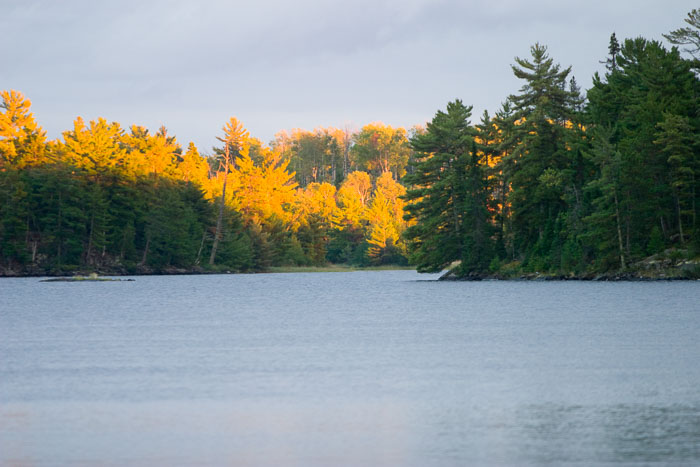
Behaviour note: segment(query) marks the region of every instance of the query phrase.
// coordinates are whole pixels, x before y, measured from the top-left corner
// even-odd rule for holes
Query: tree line
[[[237,118],[227,122],[212,155],[204,158],[192,142],[185,151],[163,126],[155,133],[135,124],[127,130],[104,119],[86,122],[79,116],[57,141],[49,141],[30,111],[30,102],[18,90],[0,92],[0,267],[5,274],[58,273],[80,270],[123,272],[151,272],[202,269],[258,272],[272,266],[322,265],[328,262],[358,265],[406,264],[406,251],[401,235],[406,226],[401,195],[406,191],[398,180],[407,165],[409,149],[406,131],[376,122],[354,133],[330,128],[279,134],[269,147],[249,135]]]
[[[0,92],[0,270],[3,274],[52,273],[93,270],[104,272],[256,271],[279,265],[321,265],[329,262],[359,265],[413,263],[421,271],[438,271],[456,263],[458,275],[488,272],[529,271],[567,273],[625,270],[644,257],[673,248],[697,255],[700,236],[697,231],[698,171],[698,11],[693,9],[686,21],[689,26],[670,33],[666,38],[690,55],[645,38],[625,39],[621,44],[612,34],[603,75],[595,74],[592,87],[583,93],[568,69],[556,64],[542,44],[533,45],[529,59],[516,58],[511,70],[523,83],[518,93],[509,96],[493,116],[486,111],[477,124],[472,123],[471,107],[456,99],[424,127],[396,128],[375,121],[357,130],[331,128],[282,130],[268,146],[250,135],[235,117],[226,122],[211,156],[202,156],[192,142],[184,149],[164,127],[153,133],[137,124],[127,128],[101,118],[87,123],[78,117],[60,139],[50,142],[30,111],[30,101],[16,90]]]
[[[529,59],[516,58],[511,70],[523,83],[518,93],[509,96],[492,118],[487,112],[476,125],[471,123],[471,108],[458,100],[450,103],[427,126],[427,131],[412,138],[412,146],[417,153],[414,173],[407,175],[406,217],[416,222],[405,231],[412,262],[422,271],[439,271],[458,261],[455,273],[460,276],[488,273],[536,272],[568,274],[628,270],[644,258],[674,247],[677,253],[692,258],[700,252],[700,234],[697,222],[700,170],[698,50],[699,11],[693,10],[686,21],[689,25],[666,36],[672,43],[689,45],[690,58],[683,58],[677,48],[666,49],[660,42],[641,38],[627,39],[620,43],[612,33],[603,76],[595,74],[592,86],[584,96],[569,69],[554,63],[545,46],[534,44]]]

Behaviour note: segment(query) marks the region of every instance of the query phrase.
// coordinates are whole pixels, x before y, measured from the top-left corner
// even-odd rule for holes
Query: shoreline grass
[[[335,265],[318,266],[283,266],[271,267],[265,270],[264,273],[299,273],[338,272],[369,271],[409,270],[415,270],[415,267],[394,265],[373,266],[365,267],[342,265]]]

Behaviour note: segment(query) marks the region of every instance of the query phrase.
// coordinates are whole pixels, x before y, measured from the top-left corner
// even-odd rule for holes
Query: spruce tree
[[[607,59],[598,63],[603,63],[610,74],[617,70],[617,60],[620,50],[620,45],[616,37],[614,31],[611,35],[608,50],[609,54]]]

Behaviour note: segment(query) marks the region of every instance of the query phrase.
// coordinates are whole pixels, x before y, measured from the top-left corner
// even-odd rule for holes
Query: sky
[[[687,12],[699,6],[692,0],[586,0],[475,1],[439,0],[258,0],[254,1],[128,0],[109,2],[90,0],[0,0],[0,90],[17,89],[32,101],[33,115],[53,140],[72,127],[77,115],[91,121],[101,116],[126,128],[134,124],[146,126],[154,132],[163,124],[184,148],[192,140],[203,154],[211,153],[224,124],[235,115],[253,135],[268,144],[281,129],[326,127],[357,128],[374,121],[407,128],[427,122],[450,101],[458,98],[474,108],[472,121],[477,122],[484,110],[494,113],[509,94],[517,93],[521,85],[510,70],[515,57],[528,58],[533,43],[545,44],[554,62],[569,67],[581,86],[588,89],[594,72],[602,70],[611,32],[621,39],[640,36],[665,42],[661,34],[683,26]]]

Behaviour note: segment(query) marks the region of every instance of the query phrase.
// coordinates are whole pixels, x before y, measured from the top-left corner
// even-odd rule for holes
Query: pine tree
[[[20,167],[40,164],[46,162],[46,134],[37,124],[30,112],[31,102],[18,91],[13,90],[0,92],[0,109],[4,110],[0,112],[0,169],[9,165]]]
[[[223,220],[225,210],[226,196],[226,189],[229,171],[232,163],[232,159],[239,155],[247,155],[249,150],[249,133],[244,128],[241,122],[234,117],[223,127],[224,133],[224,137],[217,138],[225,144],[223,154],[224,175],[219,210],[214,238],[209,260],[209,265],[214,265],[218,246],[222,236]]]
[[[690,26],[681,28],[680,28],[663,35],[668,41],[675,45],[685,45],[684,51],[692,55],[696,60],[696,67],[697,65],[697,61],[700,57],[700,9],[694,9],[688,13],[687,17],[684,21]]]
[[[105,177],[111,172],[124,171],[128,165],[127,158],[127,152],[122,143],[123,131],[118,123],[114,122],[109,125],[104,118],[100,118],[96,121],[90,121],[87,126],[82,118],[78,117],[74,122],[74,129],[63,133],[64,142],[58,144],[56,150],[57,158],[66,163],[82,169],[92,176],[97,181]]]
[[[417,153],[417,161],[414,173],[403,178],[411,187],[403,198],[407,201],[405,219],[417,222],[404,232],[409,245],[410,259],[420,272],[436,272],[448,267],[453,261],[460,261],[458,275],[487,270],[490,259],[491,241],[489,228],[490,222],[487,201],[486,179],[474,139],[476,130],[470,125],[471,109],[458,100],[448,103],[446,112],[438,111],[424,134],[416,134],[410,143]]]
[[[517,156],[516,150],[519,144],[519,133],[510,101],[505,101],[495,115],[493,122],[497,131],[493,146],[495,151],[494,164],[491,170],[493,181],[493,197],[496,204],[496,223],[498,227],[496,249],[502,257],[507,256],[513,260],[515,255],[512,222],[511,207],[509,199],[511,190],[511,182],[512,176],[516,169],[515,163]]]
[[[620,50],[620,45],[616,37],[616,34],[613,32],[610,37],[610,40],[608,49],[609,55],[607,59],[598,63],[605,64],[608,73],[614,73],[617,69],[617,61]]]
[[[694,149],[698,138],[689,122],[689,118],[669,113],[664,113],[663,120],[657,124],[658,131],[656,143],[667,160],[669,167],[669,176],[676,209],[676,217],[680,243],[683,244],[689,231],[689,227],[695,232],[696,220],[695,199],[696,173],[700,159]]]
[[[689,62],[682,60],[677,49],[667,51],[658,42],[637,38],[625,40],[618,57],[618,70],[602,79],[595,76],[593,88],[588,92],[588,128],[605,128],[605,138],[615,156],[617,170],[616,183],[617,204],[620,208],[620,227],[624,253],[628,264],[647,253],[654,227],[658,227],[666,245],[675,238],[681,241],[687,239],[696,212],[694,191],[698,185],[692,181],[692,170],[699,124],[697,116],[697,98],[700,88]],[[591,219],[609,218],[612,197],[605,203],[598,201],[592,206]],[[593,158],[600,177],[605,178],[605,166],[600,165],[599,159]],[[595,145],[600,147],[601,143],[594,140],[600,137],[600,131],[591,131]],[[611,185],[603,181],[599,194],[605,195],[603,188]],[[614,226],[608,222],[608,230]]]
[[[625,247],[624,232],[629,231],[629,200],[624,196],[623,179],[623,158],[612,142],[612,130],[603,126],[599,126],[594,130],[593,148],[586,154],[600,173],[586,185],[586,191],[592,195],[593,212],[584,219],[586,230],[581,236],[586,241],[593,245],[598,254],[598,268],[606,270],[615,267],[623,270],[627,268],[628,251]]]
[[[558,267],[559,260],[556,246],[561,233],[555,226],[561,225],[560,216],[566,213],[567,207],[564,198],[567,183],[565,170],[568,166],[569,158],[566,133],[571,130],[573,93],[567,89],[566,80],[570,72],[570,67],[563,70],[548,56],[546,47],[536,44],[531,47],[532,61],[515,57],[516,65],[511,66],[515,76],[525,81],[518,95],[512,95],[508,98],[513,104],[515,123],[518,135],[518,144],[510,157],[514,169],[510,178],[512,190],[509,197],[512,208],[515,252],[534,262],[533,268],[548,269]]]

